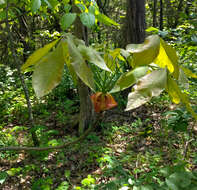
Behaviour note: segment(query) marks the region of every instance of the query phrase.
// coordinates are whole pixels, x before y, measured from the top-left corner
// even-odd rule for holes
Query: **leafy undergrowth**
[[[168,107],[168,103],[164,95],[162,98],[156,98],[150,103],[131,112],[123,112],[118,109],[111,110],[106,112],[104,117],[97,127],[95,131],[90,133],[84,141],[62,150],[38,152],[39,151],[23,152],[0,152],[0,189],[5,190],[19,190],[23,189],[42,190],[48,190],[53,189],[57,190],[78,189],[84,190],[88,189],[125,190],[129,189],[138,190],[160,189],[173,190],[180,189],[189,190],[193,190],[197,189],[197,177],[196,173],[197,155],[197,143],[196,139],[197,127],[192,120],[190,115],[183,109],[174,106]],[[42,146],[54,146],[76,139],[77,126],[72,122],[76,120],[78,110],[77,101],[66,100],[65,105],[61,103],[55,105],[49,102],[48,107],[44,104],[34,108],[36,123],[35,129]],[[31,140],[24,118],[19,118],[10,124],[1,126],[0,139],[1,146],[12,145],[30,145]]]

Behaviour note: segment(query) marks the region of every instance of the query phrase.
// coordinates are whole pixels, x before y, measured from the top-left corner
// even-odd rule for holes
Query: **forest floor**
[[[24,190],[28,189],[37,190],[47,190],[54,189],[58,190],[75,189],[118,189],[140,189],[140,185],[150,189],[156,188],[155,184],[161,184],[165,182],[164,174],[166,170],[185,170],[195,172],[197,169],[197,143],[196,138],[197,130],[197,126],[188,114],[184,110],[174,106],[169,107],[169,104],[155,102],[141,107],[129,112],[122,112],[119,108],[107,111],[102,119],[93,131],[81,142],[64,149],[51,151],[37,152],[39,151],[20,152],[8,151],[0,153],[0,189],[5,190]],[[65,114],[54,109],[48,110],[44,109],[41,114],[35,110],[36,114],[37,134],[41,142],[41,146],[53,146],[76,139],[77,127],[72,127],[68,125],[72,114]],[[14,121],[2,127],[1,138],[7,141],[7,145],[12,144],[19,145],[23,144],[28,145],[31,140],[26,127],[27,125],[21,115]]]

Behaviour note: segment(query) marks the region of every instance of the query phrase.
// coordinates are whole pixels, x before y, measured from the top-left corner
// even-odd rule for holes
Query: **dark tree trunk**
[[[154,0],[153,11],[153,27],[157,27],[157,18],[156,20],[157,16],[157,0]]]
[[[138,44],[144,42],[145,36],[145,29],[146,25],[145,20],[145,0],[127,0],[127,12],[125,25],[123,28],[123,37],[121,46],[124,47],[128,44],[131,43]]]
[[[160,0],[160,30],[163,30],[163,0]]]
[[[179,23],[179,21],[180,13],[181,13],[184,1],[185,0],[179,0],[179,2],[176,13],[175,18],[175,20],[173,28],[176,28]]]

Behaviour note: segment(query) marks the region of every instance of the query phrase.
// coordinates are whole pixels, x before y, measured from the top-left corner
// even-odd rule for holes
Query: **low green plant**
[[[53,180],[49,177],[45,178],[41,178],[39,179],[34,181],[32,185],[32,188],[30,189],[35,190],[51,190],[51,185],[53,184]]]

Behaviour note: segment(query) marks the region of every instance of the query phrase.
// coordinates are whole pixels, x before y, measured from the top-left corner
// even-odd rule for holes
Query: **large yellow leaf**
[[[154,63],[158,65],[162,68],[163,68],[167,67],[170,72],[174,74],[173,75],[177,80],[179,76],[179,75],[178,56],[177,58],[176,52],[172,47],[167,44],[161,39],[160,40],[160,50],[158,55],[154,61]]]
[[[167,78],[167,74],[166,69],[160,69],[154,71],[140,79],[134,88],[135,90],[134,92],[130,93],[128,97],[128,101],[126,109],[126,111],[136,108],[149,101],[152,97],[160,95],[160,94],[164,89],[166,86]]]
[[[58,39],[54,41],[44,46],[44,47],[37,50],[28,58],[24,65],[22,65],[21,70],[23,71],[28,67],[32,65],[37,64],[37,62],[49,52],[52,47],[54,47],[59,40],[60,39]]]
[[[133,58],[132,65],[134,67],[142,65],[147,65],[152,63],[157,56],[159,52],[160,44],[160,39],[158,35],[154,35],[147,37],[144,43],[142,44],[131,44],[127,45],[126,50],[133,54]]]
[[[39,98],[47,94],[60,83],[62,76],[64,65],[64,60],[61,47],[60,44],[54,51],[49,53],[38,62],[35,66],[35,68],[32,79],[33,87],[37,96]]]
[[[190,104],[189,99],[185,93],[181,92],[181,91],[176,82],[169,76],[167,82],[168,80],[166,90],[169,94],[173,102],[177,104],[181,101],[186,107],[188,111],[192,114],[192,115],[197,121],[197,113],[195,113]]]
[[[178,90],[177,91],[178,86],[174,80],[169,76],[168,75],[167,82],[166,91],[167,91],[172,101],[173,102],[177,104],[181,103],[179,102],[181,101],[179,96],[177,92]]]

